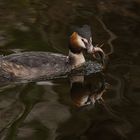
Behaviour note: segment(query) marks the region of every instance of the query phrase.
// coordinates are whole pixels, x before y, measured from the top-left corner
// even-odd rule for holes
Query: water
[[[24,81],[21,83],[14,83],[6,84],[0,87],[0,140],[74,140],[90,140],[94,139],[99,140],[140,140],[140,109],[140,85],[139,87],[140,79],[140,48],[139,33],[140,27],[140,9],[140,4],[139,0],[112,0],[108,1],[90,0],[77,0],[73,1],[69,0],[64,1],[55,0],[51,1],[39,0],[24,0],[18,1],[0,0],[0,54],[6,55],[15,52],[35,50],[48,51],[67,54],[68,29],[72,24],[76,25],[87,24],[91,25],[93,34],[93,40],[94,44],[104,44],[102,48],[109,56],[108,64],[103,74],[91,74],[86,76],[80,75],[72,75],[67,78],[61,78],[53,80],[28,83]],[[76,85],[76,81],[80,81],[80,83]]]

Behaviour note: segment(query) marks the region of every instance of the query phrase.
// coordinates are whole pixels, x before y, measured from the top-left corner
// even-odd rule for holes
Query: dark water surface
[[[112,0],[108,1],[102,0],[24,0],[0,0],[0,53],[5,55],[16,52],[23,51],[39,50],[44,51],[49,51],[66,54],[68,53],[67,43],[68,39],[68,28],[72,25],[77,25],[88,24],[92,26],[94,44],[100,44],[104,43],[103,49],[109,56],[109,63],[104,73],[105,74],[93,74],[86,76],[82,76],[73,75],[68,78],[61,78],[56,80],[27,83],[6,84],[0,87],[0,140],[140,140],[140,53],[140,0]],[[77,80],[82,82],[77,83]]]

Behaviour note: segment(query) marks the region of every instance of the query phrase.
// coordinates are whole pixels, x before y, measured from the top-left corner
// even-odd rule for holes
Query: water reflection
[[[66,95],[67,99],[71,96],[71,99],[76,106],[79,107],[88,105],[92,106],[96,100],[102,100],[102,95],[105,90],[105,82],[104,77],[102,73],[91,74],[86,76],[76,73],[74,73],[69,76],[69,81],[68,79],[59,79],[63,80],[60,82],[58,78],[58,83],[50,84],[52,82],[46,82],[46,86],[45,82],[29,83],[17,83],[1,87],[1,94],[0,99],[2,100],[1,104],[0,117],[1,128],[0,126],[1,138],[9,140],[18,138],[21,139],[23,138],[26,139],[34,138],[38,140],[41,136],[43,138],[45,137],[49,139],[54,139],[57,135],[57,130],[60,126],[59,125],[64,122],[68,120],[73,116],[68,106],[64,105],[59,102],[59,97],[58,95],[59,91],[55,92],[55,89],[59,87],[60,89],[63,88],[57,84],[59,84],[64,80],[65,84],[67,80],[67,87],[65,93],[71,93]],[[74,105],[70,104],[71,108]],[[18,131],[18,136],[17,134]]]
[[[106,90],[107,84],[108,83],[105,83],[104,75],[102,73],[98,73],[96,74],[92,74],[86,77],[83,76],[85,75],[72,75],[70,76],[71,88],[70,92],[73,103],[78,107],[89,105],[94,105],[96,101],[100,101],[99,102],[103,100],[102,96]]]
[[[17,84],[6,87],[1,90],[1,94],[0,98],[2,101],[0,113],[0,138],[6,139],[9,140],[18,138],[21,139],[31,139],[29,138],[38,139],[43,138],[53,139],[54,136],[55,138],[55,132],[57,128],[59,123],[62,122],[68,118],[70,113],[66,107],[62,105],[57,101],[58,97],[57,93],[53,90],[51,86],[36,85],[36,83],[29,83],[23,84],[17,83]],[[11,99],[7,99],[9,93],[11,95]],[[17,133],[18,131],[18,135],[17,137]]]
[[[110,73],[105,75],[101,73],[91,74],[82,76],[81,73],[76,73],[69,75],[69,79],[65,78],[55,80],[46,82],[28,83],[20,84],[20,83],[8,85],[9,86],[1,88],[1,92],[0,97],[1,101],[0,108],[0,124],[1,122],[0,131],[0,138],[9,139],[9,140],[13,139],[27,139],[27,140],[32,138],[36,140],[43,139],[45,138],[50,140],[56,139],[60,140],[67,139],[91,139],[95,138],[103,140],[104,138],[109,139],[117,138],[115,139],[127,139],[127,135],[133,131],[133,124],[130,120],[136,112],[126,114],[126,110],[130,109],[135,110],[132,106],[131,102],[125,97],[124,93],[121,93],[123,87],[123,82],[121,78]],[[109,80],[112,84],[106,92],[106,84]]]
[[[28,114],[36,103],[39,102],[39,101],[42,96],[43,95],[39,92],[42,90],[40,87],[36,87],[34,84],[28,83],[30,84],[22,84],[12,85],[6,88],[5,90],[1,91],[1,98],[2,100],[2,96],[6,96],[6,98],[3,98],[2,102],[3,102],[1,107],[0,116],[1,120],[0,118],[1,127],[0,131],[2,135],[1,138],[3,138],[3,137],[8,140],[9,139],[13,139],[16,137],[17,129],[21,123],[27,116]],[[9,99],[7,98],[8,96],[9,94]]]
[[[114,81],[114,82],[113,86],[112,84],[109,90],[105,92],[105,90],[106,84],[104,75],[100,73],[96,74],[98,75],[93,74],[84,77],[80,75],[81,76],[77,75],[72,76],[70,80],[71,82],[71,90],[70,88],[71,93],[72,103],[73,103],[79,108],[71,108],[71,115],[69,119],[61,124],[59,126],[57,130],[58,135],[56,139],[59,140],[63,140],[67,139],[70,140],[72,139],[77,140],[79,139],[90,140],[95,138],[100,140],[109,139],[109,140],[116,139],[127,139],[127,135],[132,129],[131,122],[130,124],[129,120],[124,117],[120,117],[120,111],[116,110],[114,106],[117,102],[121,102],[123,97],[119,98],[117,98],[121,96],[116,92],[118,90],[115,90],[115,93],[111,92],[111,97],[109,92],[114,89],[115,85],[120,83],[115,78],[115,76],[109,76],[110,80]],[[103,100],[104,96],[104,94],[106,98]],[[108,102],[112,102],[111,104]]]

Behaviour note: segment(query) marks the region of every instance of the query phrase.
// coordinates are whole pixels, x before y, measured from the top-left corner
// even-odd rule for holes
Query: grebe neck
[[[73,69],[80,66],[84,63],[85,63],[85,59],[83,53],[82,52],[78,53],[74,53],[70,51],[69,52],[69,63],[71,64],[72,68]]]

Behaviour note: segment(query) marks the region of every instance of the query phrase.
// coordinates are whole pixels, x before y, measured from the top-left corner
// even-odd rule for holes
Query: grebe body
[[[32,79],[36,79],[45,76],[49,78],[64,74],[68,72],[72,69],[71,65],[68,64],[68,57],[64,55],[47,52],[25,52],[21,53],[17,53],[6,56],[1,59],[1,67],[4,73],[7,73],[13,80],[13,78],[22,79],[28,79],[26,80]]]
[[[96,53],[94,52],[101,50],[96,47],[93,47],[92,42],[90,26],[84,25],[83,27],[75,29],[72,33],[69,40],[69,52],[68,56],[67,56],[61,54],[46,52],[25,52],[17,53],[6,56],[1,57],[0,60],[0,70],[2,74],[0,74],[5,76],[3,77],[7,77],[11,79],[19,79],[28,80],[41,78],[45,77],[47,78],[51,78],[63,75],[78,67],[79,67],[85,63],[85,59],[83,54],[83,50],[87,50],[88,53]]]

